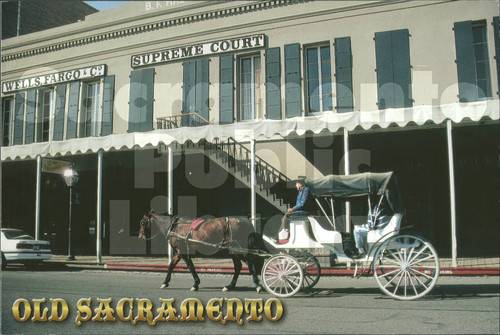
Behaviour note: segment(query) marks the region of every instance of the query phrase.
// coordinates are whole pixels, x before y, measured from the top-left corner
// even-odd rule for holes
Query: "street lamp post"
[[[72,190],[73,186],[78,182],[79,176],[77,172],[71,168],[68,168],[68,169],[64,171],[64,175],[63,176],[67,186],[69,187],[70,194],[69,199],[69,214],[68,237],[68,255],[67,260],[73,260],[75,259],[71,251],[71,240],[72,210]]]

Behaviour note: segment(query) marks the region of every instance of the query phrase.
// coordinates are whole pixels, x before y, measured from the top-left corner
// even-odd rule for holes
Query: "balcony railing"
[[[157,129],[173,129],[183,127],[195,127],[202,126],[210,124],[210,122],[196,112],[192,112],[194,113],[189,113],[170,116],[162,117],[157,117]]]

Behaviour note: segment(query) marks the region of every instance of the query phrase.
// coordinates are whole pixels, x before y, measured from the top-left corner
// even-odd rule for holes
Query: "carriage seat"
[[[391,236],[396,235],[399,231],[403,215],[398,213],[394,214],[389,223],[383,228],[369,231],[367,237],[367,241],[369,244],[374,243],[378,241],[383,237],[384,237],[380,242],[390,237]]]
[[[342,244],[342,237],[341,233],[337,231],[324,229],[317,220],[315,216],[309,216],[309,221],[313,235],[317,242],[321,244],[326,243]]]

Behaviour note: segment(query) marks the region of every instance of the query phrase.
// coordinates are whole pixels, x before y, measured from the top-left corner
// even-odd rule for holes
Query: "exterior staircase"
[[[232,139],[222,142],[217,140],[214,142],[202,141],[197,144],[185,144],[183,148],[199,151],[203,153],[214,162],[226,170],[239,181],[251,189],[251,153],[249,149],[242,144]],[[255,159],[256,181],[256,194],[280,211],[284,213],[290,205],[291,201],[286,195],[291,192],[287,188],[291,181],[289,178],[262,159],[256,155]]]

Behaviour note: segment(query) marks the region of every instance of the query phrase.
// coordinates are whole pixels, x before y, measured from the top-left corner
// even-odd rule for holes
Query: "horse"
[[[254,228],[249,219],[244,217],[228,217],[216,218],[208,215],[197,220],[188,218],[169,215],[159,215],[152,210],[144,215],[140,222],[140,228],[138,238],[145,239],[150,232],[152,222],[156,225],[161,233],[168,241],[173,250],[173,254],[166,277],[159,289],[168,288],[173,270],[181,259],[185,262],[194,279],[194,284],[189,291],[195,291],[199,289],[200,281],[192,261],[192,257],[223,258],[231,258],[234,265],[234,274],[230,284],[222,288],[223,292],[234,289],[242,267],[241,261],[245,261],[252,276],[255,287],[258,294],[262,289],[258,276],[261,271],[264,258],[251,250],[266,250],[261,234],[255,233]],[[199,225],[193,228],[193,222]]]

